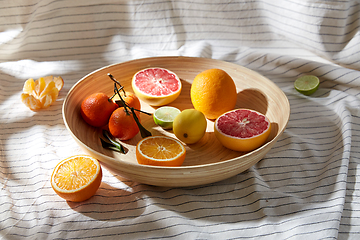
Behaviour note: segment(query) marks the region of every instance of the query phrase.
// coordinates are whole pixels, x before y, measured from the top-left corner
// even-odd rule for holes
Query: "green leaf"
[[[105,130],[103,130],[103,136],[110,142],[107,142],[101,138],[100,138],[102,145],[102,147],[106,148],[123,153],[126,153],[124,148],[120,143],[116,141],[111,138],[109,133]]]
[[[133,107],[129,108],[131,109],[133,117],[139,128],[142,138],[144,138],[152,135],[151,132],[144,128],[141,124],[136,114],[135,115],[135,111]]]

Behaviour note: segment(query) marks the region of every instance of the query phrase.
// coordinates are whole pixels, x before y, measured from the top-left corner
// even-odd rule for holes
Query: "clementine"
[[[132,107],[136,109],[141,110],[141,104],[139,99],[134,93],[125,91],[126,92],[121,91],[119,92],[122,98],[126,103],[129,107]],[[119,96],[116,94],[112,100],[116,102],[121,101]]]
[[[94,93],[84,99],[81,105],[81,114],[84,120],[90,125],[96,127],[100,127],[105,126],[108,122],[111,115],[114,110],[118,107],[117,104],[112,101],[106,94],[102,93]]]
[[[128,140],[132,138],[139,132],[139,128],[135,120],[134,119],[133,114],[128,107],[126,110],[124,107],[120,107],[117,109],[111,114],[108,125],[111,135],[121,140]],[[140,116],[138,112],[136,111],[135,113],[140,122]]]

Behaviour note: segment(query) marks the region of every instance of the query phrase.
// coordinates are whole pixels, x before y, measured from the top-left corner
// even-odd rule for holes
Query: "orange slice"
[[[77,155],[65,159],[58,163],[54,169],[51,178],[51,185],[55,192],[61,197],[68,201],[79,202],[86,200],[93,196],[98,189],[101,183],[102,177],[102,170],[98,160],[90,156],[84,155]]]
[[[138,143],[136,147],[136,157],[139,164],[161,166],[181,166],[184,161],[186,154],[186,150],[183,144],[179,141],[173,138],[165,136],[152,136],[141,139]]]
[[[231,111],[226,112],[216,119],[214,126],[214,132],[216,137],[222,144],[224,146],[232,150],[246,152],[251,151],[259,147],[265,143],[269,135],[271,130],[271,126],[270,122],[266,116],[260,113],[253,110],[245,109],[236,109]]]
[[[21,96],[22,102],[32,110],[35,111],[48,107],[57,99],[59,91],[63,88],[64,82],[61,77],[45,76],[40,78],[35,81],[31,78],[26,81],[23,88],[23,92]]]

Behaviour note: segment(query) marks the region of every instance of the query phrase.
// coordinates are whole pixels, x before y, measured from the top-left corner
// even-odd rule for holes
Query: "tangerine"
[[[120,107],[117,109],[111,114],[108,125],[111,135],[121,140],[128,140],[132,138],[139,132],[139,128],[135,120],[134,121],[133,113],[127,108],[126,110],[124,107]],[[135,112],[135,113],[140,122],[140,116],[138,111]]]
[[[209,119],[215,119],[222,114],[233,109],[235,107],[237,98],[237,92],[235,84],[233,80],[224,70],[218,69],[209,69],[200,73],[195,77],[191,86],[191,92],[190,92],[192,104],[193,104],[194,108],[204,113],[205,117]]]
[[[54,169],[51,178],[51,185],[54,191],[61,197],[68,201],[79,202],[83,201],[88,199],[94,195],[98,189],[101,183],[102,179],[102,170],[98,160],[90,156],[84,155],[77,155],[65,159],[59,162]]]
[[[81,114],[83,119],[90,125],[96,127],[101,127],[106,125],[107,124],[112,113],[118,106],[118,105],[111,100],[106,94],[102,93],[94,93],[84,99],[81,105]]]
[[[141,104],[139,99],[134,93],[125,91],[126,92],[121,91],[119,92],[122,98],[126,103],[129,107],[132,107],[136,109],[141,110]],[[116,102],[121,101],[119,96],[116,94],[112,100]]]

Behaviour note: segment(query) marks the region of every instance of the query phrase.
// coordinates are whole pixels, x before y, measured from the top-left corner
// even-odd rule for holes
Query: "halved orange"
[[[186,154],[186,150],[183,144],[179,141],[173,138],[165,136],[152,136],[141,139],[138,143],[136,147],[136,157],[139,164],[161,166],[181,166],[185,159]]]
[[[22,102],[32,110],[35,111],[48,107],[57,99],[59,91],[63,88],[64,82],[61,77],[45,76],[47,77],[42,77],[34,81],[32,78],[28,79],[25,83],[23,88],[23,92],[21,96]]]
[[[90,156],[84,155],[74,155],[76,156],[69,157],[59,162],[53,171],[51,178],[51,185],[55,192],[61,197],[68,201],[79,202],[86,200],[93,196],[98,189],[101,183],[102,179],[102,170],[100,164],[97,159]]]
[[[221,142],[223,146],[232,150],[246,152],[251,151],[259,147],[265,143],[270,133],[271,129],[271,124],[266,116],[256,111],[248,109],[234,109],[236,110],[229,111],[223,114],[216,119],[214,126],[214,132],[217,139]]]

